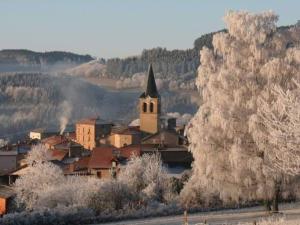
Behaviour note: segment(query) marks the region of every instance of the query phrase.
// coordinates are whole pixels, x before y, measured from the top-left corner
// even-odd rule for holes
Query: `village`
[[[170,177],[179,177],[187,171],[191,170],[191,164],[193,159],[192,155],[188,150],[188,141],[184,134],[185,126],[177,126],[176,119],[162,114],[161,107],[161,98],[158,92],[151,63],[148,72],[147,85],[146,90],[139,97],[139,124],[132,124],[126,125],[104,120],[100,117],[88,118],[84,118],[76,122],[73,129],[72,128],[61,131],[53,130],[45,128],[40,128],[30,131],[26,140],[3,146],[0,150],[0,216],[9,211],[8,207],[10,199],[14,196],[14,192],[11,187],[17,178],[25,174],[28,169],[28,166],[25,159],[32,146],[41,144],[47,148],[49,155],[49,161],[61,168],[65,176],[90,176],[102,179],[115,179],[126,165],[129,159],[134,156],[140,156],[146,154],[159,154],[167,170]]]

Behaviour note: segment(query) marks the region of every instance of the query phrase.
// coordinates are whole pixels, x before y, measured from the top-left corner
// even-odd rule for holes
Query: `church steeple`
[[[147,96],[149,96],[153,98],[153,97],[157,97],[158,95],[156,84],[153,71],[152,66],[152,64],[149,65],[148,73],[148,77],[147,86],[145,94]]]
[[[157,89],[155,80],[153,71],[152,66],[152,64],[149,65],[148,73],[148,77],[146,91],[140,96],[144,98],[148,96],[152,98],[156,98],[160,96],[159,95]]]
[[[159,124],[161,107],[160,102],[160,96],[157,90],[156,84],[152,67],[151,63],[149,66],[148,75],[147,85],[146,90],[140,97],[139,105],[140,113],[140,130],[144,132],[153,134],[158,132],[159,131],[160,123]]]

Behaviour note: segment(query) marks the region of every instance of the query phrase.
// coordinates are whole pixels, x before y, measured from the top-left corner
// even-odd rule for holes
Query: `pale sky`
[[[75,52],[81,54],[89,54],[96,57],[123,57],[140,54],[143,49],[158,47],[165,47],[169,49],[181,49],[192,48],[194,40],[203,34],[224,28],[223,17],[227,10],[245,10],[253,12],[272,10],[280,16],[278,25],[287,25],[296,23],[300,18],[300,1],[296,0],[170,0],[0,0],[0,49],[28,49],[36,51],[51,51],[55,50]]]

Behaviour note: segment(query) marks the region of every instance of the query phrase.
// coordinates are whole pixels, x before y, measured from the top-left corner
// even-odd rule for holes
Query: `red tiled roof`
[[[113,154],[114,147],[98,147],[93,149],[91,157],[89,163],[89,168],[111,168],[111,164],[112,162],[115,158]]]
[[[121,155],[126,158],[129,158],[133,156],[133,155],[140,156],[141,154],[141,145],[128,145],[130,146],[126,146],[119,149],[121,151]]]
[[[51,160],[56,160],[61,161],[65,158],[68,153],[68,151],[59,150],[55,149],[51,150],[49,150],[51,158]]]
[[[89,163],[89,168],[111,168],[112,162],[113,161],[118,161],[118,158],[125,158],[125,159],[129,158],[134,155],[140,156],[141,154],[141,146],[139,145],[132,145],[120,148],[116,148],[111,146],[99,147],[93,149],[91,157]]]
[[[74,162],[75,170],[85,169],[88,168],[89,163],[90,159],[90,156],[85,156],[87,157],[83,157],[78,160],[79,161]]]
[[[49,137],[42,140],[42,143],[51,145],[52,146],[66,142],[68,140],[63,136],[59,135],[56,135]]]

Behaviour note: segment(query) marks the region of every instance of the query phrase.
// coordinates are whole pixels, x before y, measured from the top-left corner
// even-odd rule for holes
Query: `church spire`
[[[140,130],[146,133],[154,134],[158,132],[160,128],[160,121],[161,105],[159,93],[158,93],[156,84],[152,67],[151,63],[149,66],[148,75],[147,86],[145,91],[140,97],[139,101],[140,121]]]
[[[152,98],[158,97],[159,95],[157,89],[155,80],[153,71],[152,66],[152,64],[149,65],[148,74],[148,79],[147,83],[146,92],[144,93],[145,97],[150,96]]]

